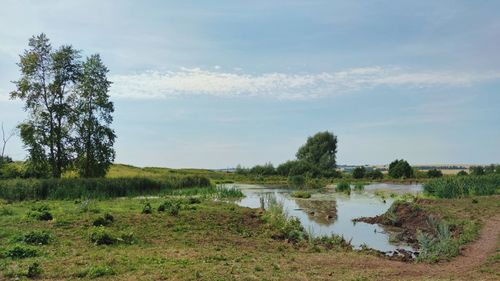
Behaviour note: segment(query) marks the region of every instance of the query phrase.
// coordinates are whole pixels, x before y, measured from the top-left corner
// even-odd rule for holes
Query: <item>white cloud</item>
[[[462,87],[489,80],[500,79],[500,73],[471,73],[449,72],[413,72],[394,67],[368,67],[364,68],[355,68],[337,72],[307,73],[294,74],[284,73],[247,74],[240,72],[231,73],[227,72],[203,70],[198,68],[164,72],[152,71],[128,75],[114,75],[110,78],[114,83],[111,90],[114,97],[119,98],[151,99],[166,98],[187,95],[203,95],[223,97],[251,97],[255,96],[289,100],[317,98],[336,95],[348,92],[383,86],[394,87],[434,87],[439,86]]]

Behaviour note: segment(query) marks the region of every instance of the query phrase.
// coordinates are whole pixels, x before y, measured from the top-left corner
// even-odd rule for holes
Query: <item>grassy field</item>
[[[95,279],[126,280],[401,280],[401,269],[414,265],[397,263],[362,252],[355,252],[343,247],[319,247],[306,241],[292,243],[282,239],[276,239],[276,229],[261,211],[238,207],[234,204],[213,200],[211,196],[190,197],[201,193],[186,190],[174,195],[148,199],[124,198],[84,201],[26,201],[8,204],[3,201],[0,206],[0,279],[26,279],[30,276],[45,280]],[[442,214],[448,220],[474,220],[482,222],[500,211],[500,197],[494,196],[473,198],[446,200],[425,200],[419,204],[427,210]],[[469,277],[488,279],[497,275],[493,268],[498,262],[497,256],[493,256],[479,269],[469,273]],[[437,278],[422,271],[421,275],[415,273],[402,279],[414,280],[467,279],[466,275],[451,272]],[[170,200],[181,202],[176,212],[169,211],[173,204],[167,204],[167,209],[161,213],[156,210]],[[32,214],[40,210],[49,212],[53,218],[47,222]],[[146,210],[147,205],[151,206],[151,215]],[[106,225],[97,227],[93,224]]]

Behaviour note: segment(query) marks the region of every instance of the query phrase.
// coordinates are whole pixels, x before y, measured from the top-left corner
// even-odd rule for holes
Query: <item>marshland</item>
[[[493,1],[373,1],[146,1],[9,1],[0,2],[0,243],[0,280],[419,280],[500,280],[500,174],[499,153],[500,63],[495,41],[500,36],[499,4]]]

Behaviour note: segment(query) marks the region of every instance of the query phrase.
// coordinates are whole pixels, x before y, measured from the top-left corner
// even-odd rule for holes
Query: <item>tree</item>
[[[114,160],[115,154],[113,147],[116,136],[114,131],[109,127],[113,120],[114,105],[109,99],[108,91],[111,83],[107,78],[108,70],[101,60],[100,56],[96,54],[88,58],[82,65],[82,74],[76,88],[75,109],[75,119],[77,140],[75,144],[77,155],[76,165],[81,177],[103,177]]]
[[[311,137],[308,138],[306,144],[299,148],[298,152],[296,154],[297,159],[308,163],[315,166],[322,174],[326,175],[330,175],[335,174],[336,162],[337,137],[331,133],[327,131],[323,132],[320,132]]]
[[[366,170],[364,166],[361,166],[357,167],[353,170],[352,175],[354,179],[360,179],[365,177],[366,171]]]
[[[376,169],[371,171],[366,172],[366,174],[365,176],[370,179],[383,179],[384,175],[383,174],[380,170]]]
[[[434,169],[432,169],[427,171],[427,177],[432,178],[442,177],[443,175],[442,171],[440,170]]]
[[[413,170],[412,168],[407,161],[403,160],[404,159],[398,160],[396,158],[396,160],[389,164],[389,176],[393,178],[400,178],[404,177],[407,178],[411,178],[413,175]]]
[[[264,176],[275,175],[276,173],[276,171],[272,163],[267,163],[263,165],[257,165],[251,168],[249,172],[250,174]]]
[[[21,137],[30,154],[28,159],[36,166],[44,164],[36,162],[40,160],[46,161],[49,165],[52,176],[58,179],[71,162],[72,152],[70,145],[72,141],[71,134],[71,109],[72,97],[71,92],[80,74],[79,52],[71,46],[62,46],[54,52],[47,36],[43,33],[37,36],[33,36],[29,41],[29,48],[20,57],[19,65],[21,72],[21,78],[14,82],[17,89],[11,93],[11,98],[17,98],[25,102],[24,110],[29,113],[30,118],[26,123],[21,125],[19,129],[25,129],[21,133]],[[34,156],[32,152],[40,153]]]
[[[10,131],[12,132],[6,133],[4,127],[3,122],[1,123],[2,141],[2,145],[0,157],[0,166],[1,168],[2,164],[12,162],[12,159],[9,157],[5,155],[5,151],[7,144],[11,138],[15,135],[15,131],[14,130]]]
[[[485,175],[485,171],[483,167],[481,166],[475,166],[470,168],[470,173],[471,175],[480,176]]]

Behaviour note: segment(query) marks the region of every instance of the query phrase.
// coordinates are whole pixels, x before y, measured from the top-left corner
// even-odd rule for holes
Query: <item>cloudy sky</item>
[[[411,164],[446,163],[498,163],[500,158],[500,1],[335,1],[331,0],[221,1],[115,1],[108,0],[53,1],[0,0],[0,120],[10,129],[26,117],[20,102],[9,100],[8,93],[14,88],[11,82],[19,77],[17,60],[32,35],[45,32],[55,46],[71,44],[87,55],[99,52],[110,69],[111,95],[116,107],[114,127],[118,135],[116,162],[147,166],[226,168],[240,164],[247,166],[270,161],[275,164],[293,158],[298,147],[314,132],[328,130],[339,136],[338,162],[342,164],[384,164],[396,158],[406,158]],[[25,155],[20,139],[14,138],[6,151],[16,159],[23,159]]]

